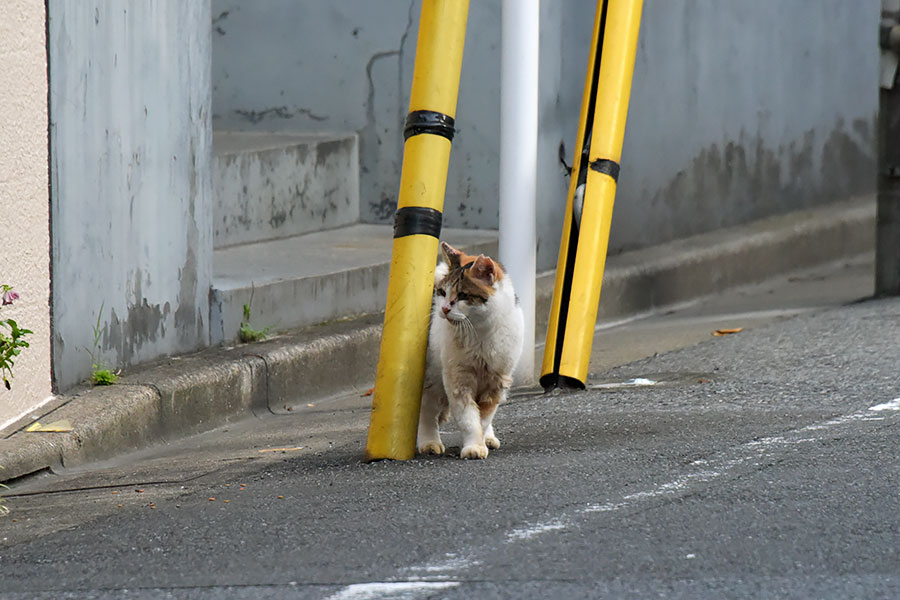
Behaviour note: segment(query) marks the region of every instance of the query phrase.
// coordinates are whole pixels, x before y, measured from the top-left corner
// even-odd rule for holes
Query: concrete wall
[[[744,2],[692,1],[646,2],[621,172],[622,183],[613,224],[612,246],[620,249],[646,245],[794,209],[823,204],[855,194],[874,191],[878,86],[877,32],[880,13],[879,0],[812,0]]]
[[[110,368],[126,366],[164,355],[188,351],[208,344],[208,298],[211,275],[212,229],[211,225],[210,10],[208,2],[176,2],[161,0],[49,0],[51,171],[53,247],[54,370],[59,387],[64,389],[90,375],[93,332],[102,305],[100,356]]]
[[[739,3],[710,0],[646,0],[611,243],[611,252],[653,244],[774,213],[815,205],[874,189],[874,129],[877,104],[877,28],[880,6],[877,0],[765,0]],[[358,131],[360,140],[362,219],[374,222],[389,222],[395,208],[402,151],[401,128],[406,115],[420,0],[318,2],[314,0],[213,0],[213,102],[215,127],[225,129],[284,131]],[[445,204],[445,225],[491,229],[497,226],[499,119],[499,0],[471,3],[454,145]],[[595,2],[589,0],[542,2],[538,236],[540,268],[555,265],[566,186],[556,160],[560,140],[573,152]]]
[[[245,0],[213,0],[213,90],[214,128],[221,129],[285,131],[354,131],[359,133],[360,178],[360,213],[365,222],[389,222],[395,212],[403,146],[402,129],[407,113],[421,1],[413,0],[318,2],[314,0],[272,0],[262,3]],[[457,130],[450,166],[444,224],[449,227],[496,228],[499,127],[499,47],[500,13],[498,2],[470,2],[470,11],[457,116]]]
[[[11,392],[0,386],[0,431],[17,418],[38,406],[51,396],[50,345],[50,262],[47,127],[47,69],[44,4],[29,0],[9,0],[0,5],[0,284],[12,285],[21,297],[13,305],[0,308],[0,318],[13,318],[20,326],[34,331],[27,339],[31,346],[16,359]]]

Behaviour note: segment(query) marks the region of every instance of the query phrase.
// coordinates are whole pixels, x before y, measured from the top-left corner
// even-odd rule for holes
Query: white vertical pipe
[[[539,0],[503,0],[501,31],[501,120],[499,215],[499,256],[514,284],[525,316],[525,341],[523,353],[515,374],[516,384],[533,385],[534,375],[536,245],[536,186],[538,110],[539,16],[540,7]]]

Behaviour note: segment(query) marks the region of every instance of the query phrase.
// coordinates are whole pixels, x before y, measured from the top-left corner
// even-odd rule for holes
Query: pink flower
[[[3,292],[2,297],[2,306],[11,305],[15,300],[19,299],[19,294],[12,290],[8,290]]]

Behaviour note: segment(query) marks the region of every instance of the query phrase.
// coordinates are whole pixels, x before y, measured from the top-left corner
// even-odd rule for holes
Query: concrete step
[[[385,307],[392,243],[392,227],[385,225],[356,224],[333,230],[219,249],[214,252],[210,318],[211,343],[230,343],[236,339],[242,318],[242,309],[245,302],[251,305],[251,325],[258,330],[269,326],[275,331],[316,324],[357,315],[382,312]],[[471,253],[483,253],[496,256],[497,231],[445,229],[441,238]]]
[[[357,223],[359,215],[358,144],[354,133],[328,134],[299,134],[215,131],[213,135],[213,186],[214,248],[287,237]]]

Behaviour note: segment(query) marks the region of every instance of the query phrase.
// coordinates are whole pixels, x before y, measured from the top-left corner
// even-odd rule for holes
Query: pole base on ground
[[[540,383],[543,388],[545,393],[549,393],[557,389],[567,391],[578,391],[586,389],[585,383],[575,378],[552,373],[540,377]]]

